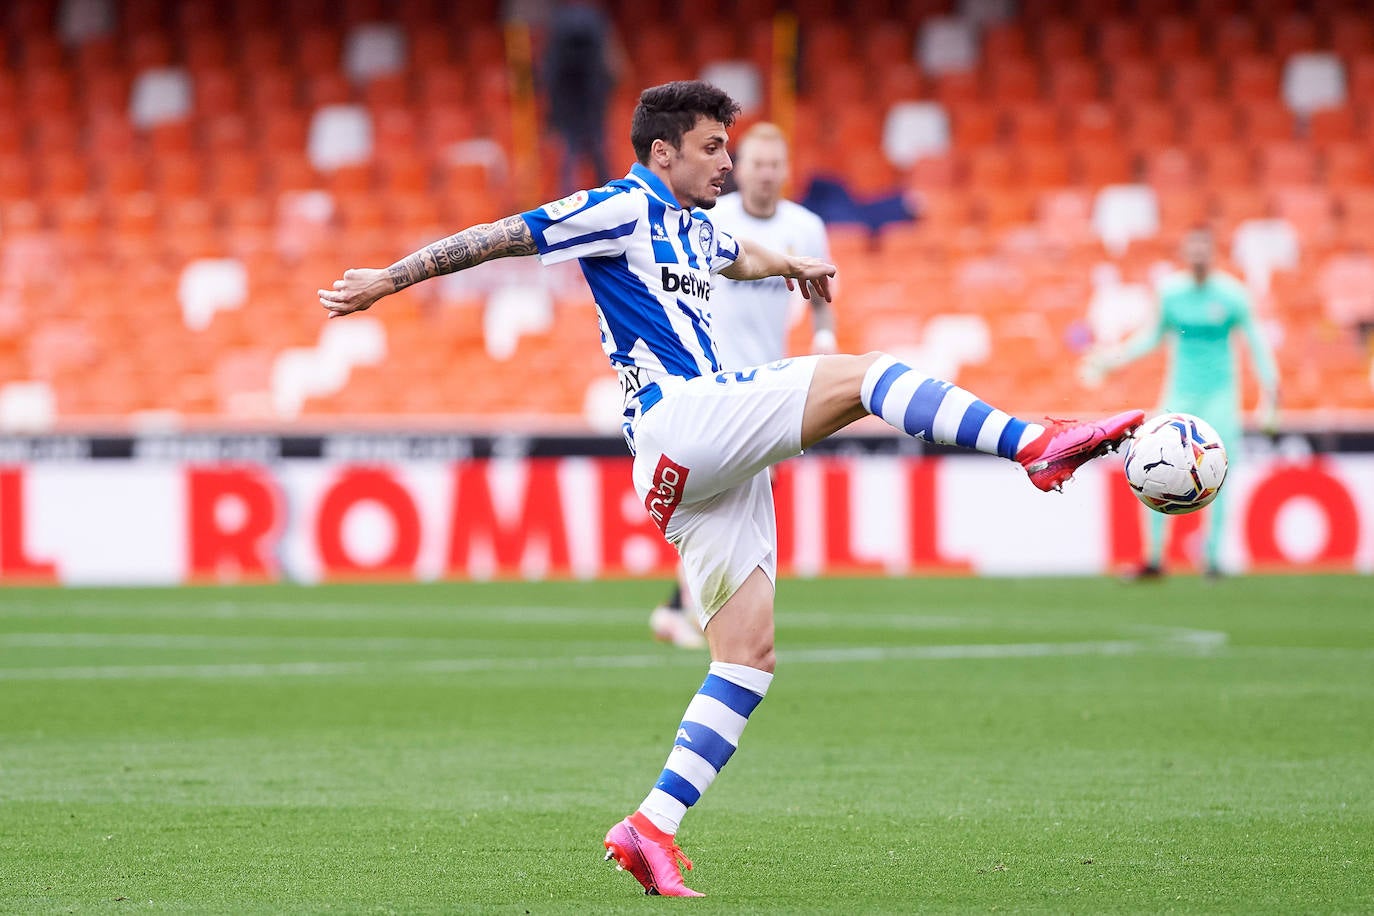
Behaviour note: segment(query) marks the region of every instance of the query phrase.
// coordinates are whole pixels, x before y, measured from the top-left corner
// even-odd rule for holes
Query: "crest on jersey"
[[[554,220],[559,220],[577,211],[587,204],[589,198],[588,191],[580,190],[564,198],[546,205],[544,209],[549,219]]]
[[[703,220],[699,236],[700,246],[703,254],[709,257],[714,254],[713,241],[714,243],[714,231],[712,223],[708,220]]]

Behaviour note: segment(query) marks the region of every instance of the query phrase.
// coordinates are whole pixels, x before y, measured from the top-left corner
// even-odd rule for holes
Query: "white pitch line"
[[[100,648],[172,650],[189,649],[296,649],[409,650],[470,645],[484,637],[299,636],[251,636],[200,634],[154,634],[66,632],[0,633],[0,648],[96,649]],[[1177,643],[1205,650],[1226,644],[1227,636],[1224,632],[1144,625],[1129,625],[1124,628],[1153,643]],[[912,618],[902,615],[864,617],[864,624],[899,629],[949,628],[958,623],[962,629],[984,628],[1007,623],[990,619],[932,617]],[[849,621],[839,615],[826,615],[829,623],[838,625]],[[1013,621],[1010,628],[1018,628]]]
[[[702,665],[706,658],[693,653],[615,655],[524,658],[457,658],[390,662],[376,661],[205,664],[197,665],[143,665],[37,667],[0,669],[0,680],[80,680],[164,678],[206,679],[287,676],[337,676],[370,673],[454,673],[564,669],[602,669],[653,668]],[[927,661],[1022,658],[1097,655],[1112,656],[1191,646],[1172,641],[1117,640],[1064,643],[975,644],[892,647],[888,646],[793,650],[778,652],[784,664],[833,664],[923,660]]]
[[[280,637],[260,636],[169,634],[45,633],[0,634],[0,647],[31,648],[94,649],[98,648],[179,650],[186,649],[276,649],[295,648],[370,650],[404,649],[408,650],[469,645],[481,639],[456,637],[284,636]]]

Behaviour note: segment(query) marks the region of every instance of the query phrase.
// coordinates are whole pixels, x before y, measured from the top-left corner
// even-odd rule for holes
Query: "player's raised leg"
[[[975,395],[946,381],[931,378],[885,353],[871,353],[861,356],[821,356],[809,391],[803,423],[803,447],[809,447],[867,414],[876,415],[895,428],[921,440],[967,448],[1001,456],[1022,464],[1034,485],[1044,491],[1058,490],[1084,462],[1117,448],[1145,419],[1142,410],[1128,411],[1097,421],[1051,420],[1041,425],[1018,419],[978,399]]]

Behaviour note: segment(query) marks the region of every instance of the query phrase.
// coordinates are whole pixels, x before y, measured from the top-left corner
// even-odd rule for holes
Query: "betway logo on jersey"
[[[685,295],[692,296],[706,300],[710,299],[712,285],[709,280],[703,280],[697,274],[688,272],[678,273],[671,271],[668,266],[663,266],[661,276],[664,291],[670,293],[680,292]]]

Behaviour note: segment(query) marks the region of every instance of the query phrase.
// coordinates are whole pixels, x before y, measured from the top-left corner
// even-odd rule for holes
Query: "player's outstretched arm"
[[[730,266],[721,271],[722,275],[735,280],[756,280],[776,276],[785,278],[789,289],[795,288],[793,282],[799,282],[803,296],[808,299],[817,296],[828,302],[832,299],[828,278],[835,276],[836,266],[826,261],[815,258],[785,255],[751,241],[739,239],[740,254]]]
[[[536,246],[528,226],[518,214],[495,222],[475,225],[420,249],[385,269],[359,268],[346,270],[342,279],[336,280],[330,290],[318,289],[319,300],[333,318],[364,310],[383,297],[430,278],[459,271],[496,258],[536,254]]]

